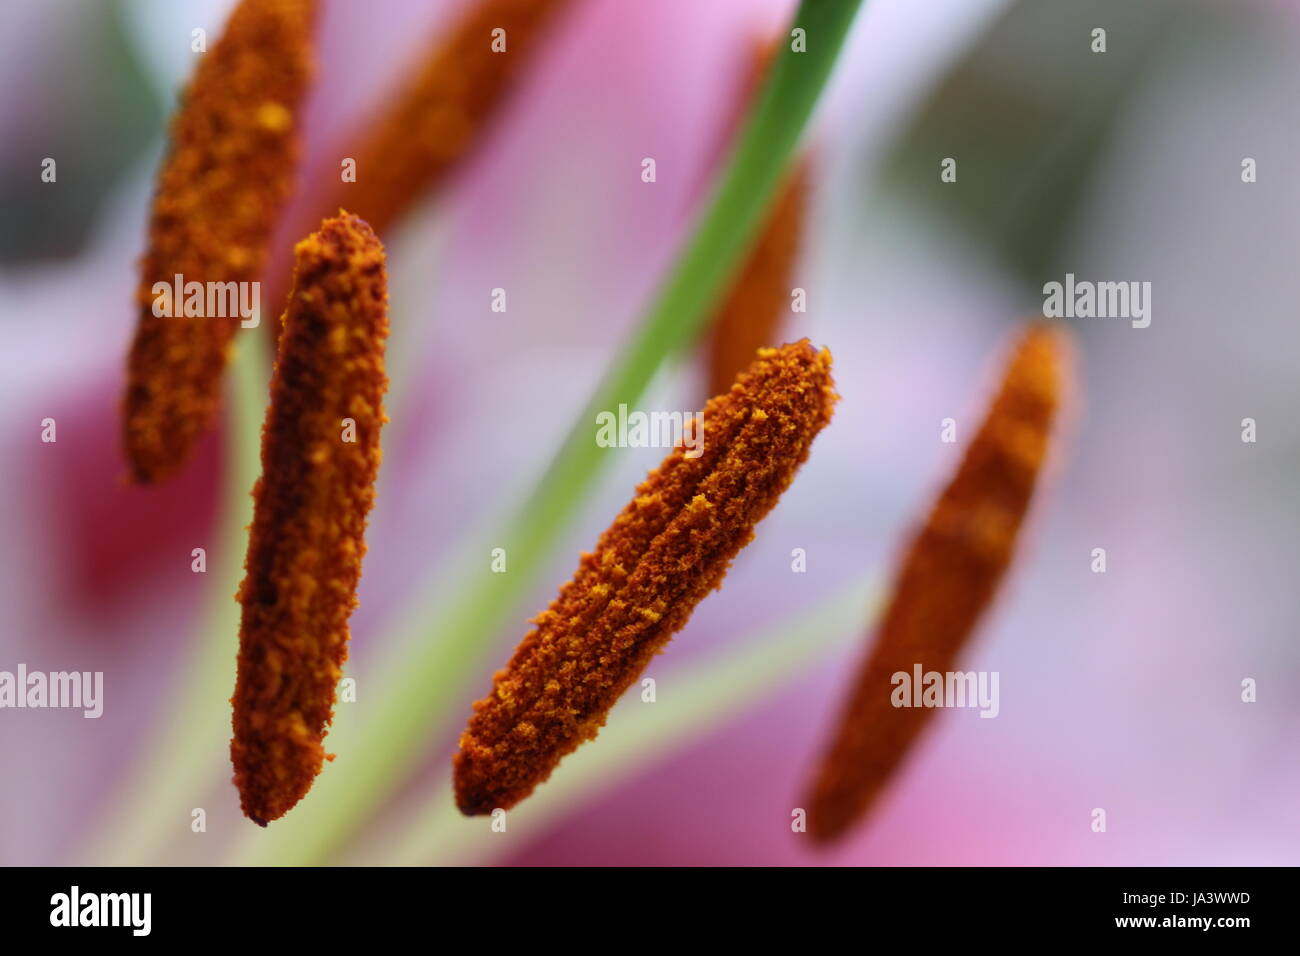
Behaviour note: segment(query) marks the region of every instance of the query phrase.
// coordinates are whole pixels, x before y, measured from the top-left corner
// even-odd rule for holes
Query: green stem
[[[202,617],[203,627],[157,741],[116,798],[85,859],[96,865],[139,865],[149,861],[170,842],[204,838],[191,832],[191,812],[200,793],[197,783],[211,778],[226,756],[231,731],[228,701],[234,687],[240,609],[233,597],[242,577],[246,545],[246,527],[251,522],[252,504],[250,493],[259,470],[260,429],[266,403],[269,364],[260,328],[248,333],[252,346],[239,349],[232,362],[231,417],[226,429],[225,496],[219,513],[216,545],[207,547],[209,584],[208,607]]]
[[[596,390],[540,482],[505,529],[465,550],[458,564],[464,579],[444,589],[409,619],[401,639],[385,643],[382,659],[358,681],[358,703],[340,707],[328,745],[340,758],[328,766],[303,804],[267,831],[249,832],[236,857],[243,861],[272,864],[321,862],[337,851],[400,781],[420,753],[446,729],[447,706],[456,704],[467,681],[479,679],[485,643],[515,620],[515,613],[564,529],[586,500],[607,458],[594,442],[595,414],[623,403],[634,405],[666,358],[693,340],[731,277],[769,203],[834,62],[861,0],[803,0],[794,23],[807,33],[807,53],[783,50],[700,223],[638,330]],[[487,573],[488,554],[491,547],[506,548],[509,574]]]

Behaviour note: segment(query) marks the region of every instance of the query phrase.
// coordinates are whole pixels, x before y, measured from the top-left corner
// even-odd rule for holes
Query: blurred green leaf
[[[121,791],[108,800],[108,811],[82,858],[94,865],[141,865],[165,848],[176,827],[159,823],[175,820],[176,808],[194,797],[196,781],[210,778],[215,760],[225,756],[231,731],[228,699],[234,690],[241,609],[234,596],[244,575],[244,560],[253,507],[251,492],[260,472],[261,425],[267,408],[270,361],[265,335],[250,334],[242,338],[231,363],[229,418],[223,435],[227,448],[223,485],[225,493],[216,545],[210,549],[209,593],[201,630],[173,696],[167,718],[159,723],[155,736]]]
[[[1058,257],[1062,241],[1116,122],[1148,73],[1161,65],[1167,44],[1188,5],[1172,0],[1098,0],[1089,3],[1019,0],[994,22],[933,90],[890,150],[882,176],[885,190],[917,202],[1037,288]],[[940,182],[940,162],[948,156],[957,160],[956,183]],[[1092,52],[1092,30],[1106,29],[1106,53]]]
[[[120,3],[86,4],[75,12],[76,29],[51,17],[47,65],[33,76],[27,89],[6,91],[4,95],[31,98],[35,106],[31,119],[20,122],[21,141],[0,144],[0,207],[6,212],[0,230],[0,263],[76,255],[87,239],[106,200],[128,169],[155,145],[164,120],[164,109],[126,37]],[[57,160],[57,182],[52,184],[41,182],[41,162],[46,156]]]

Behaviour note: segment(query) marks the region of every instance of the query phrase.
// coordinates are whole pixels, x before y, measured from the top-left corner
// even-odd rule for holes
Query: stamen
[[[382,237],[413,206],[440,185],[482,137],[483,129],[509,94],[518,76],[541,45],[541,39],[553,16],[572,0],[474,0],[442,37],[436,38],[434,52],[424,65],[386,98],[377,118],[353,133],[336,150],[356,161],[355,181],[342,182],[337,161],[328,168],[329,181],[317,190],[319,201],[308,206],[303,228],[342,205],[355,211]],[[286,292],[282,280],[268,282],[268,302],[279,303]],[[506,49],[494,52],[496,29]]]
[[[382,246],[366,222],[343,211],[296,247],[295,283],[283,327],[263,434],[262,475],[253,492],[255,503],[244,579],[238,595],[242,611],[231,755],[244,814],[261,825],[282,816],[306,794],[327,756],[321,747],[347,651],[348,627],[365,551],[364,533],[381,457],[382,398],[387,386],[383,357],[388,328],[385,259]]]
[[[808,165],[801,160],[790,173],[780,191],[757,240],[714,320],[709,343],[709,373],[710,395],[726,390],[739,372],[745,368],[757,349],[779,339],[781,320],[790,310],[792,290],[790,284],[802,237],[808,194]]]
[[[928,707],[894,707],[892,674],[911,674],[918,663],[926,671],[949,672],[996,591],[1012,559],[1017,537],[1043,464],[1068,371],[1070,352],[1062,333],[1041,323],[1031,326],[1020,339],[995,400],[952,481],[943,492],[901,564],[875,643],[863,664],[808,796],[808,832],[821,843],[838,838],[868,811],[933,713]]]
[[[366,219],[381,236],[406,209],[443,178],[480,137],[481,130],[510,89],[519,72],[529,62],[552,15],[571,0],[480,0],[472,3],[438,46],[435,54],[409,84],[391,96],[390,105],[357,141],[357,182],[338,185],[337,196]],[[503,30],[504,53],[493,49],[493,30]]]
[[[636,490],[636,495],[599,540],[593,553],[583,555],[576,573],[522,641],[506,669],[496,675],[491,694],[477,703],[455,760],[456,799],[464,814],[483,814],[513,806],[548,778],[560,759],[597,734],[612,706],[712,589],[719,587],[732,559],[753,536],[755,525],[775,504],[807,456],[814,437],[829,421],[835,399],[828,351],[815,351],[806,341],[764,350],[729,390],[705,405],[703,454],[689,458],[683,443]]]
[[[202,58],[170,128],[170,150],[159,173],[138,295],[139,320],[128,362],[129,381],[125,400],[124,444],[133,480],[144,483],[160,481],[177,471],[214,418],[230,343],[242,315],[187,315],[183,302],[171,301],[172,315],[154,313],[156,283],[251,283],[259,278],[273,224],[291,186],[297,151],[297,110],[311,71],[310,37],[316,0],[243,0],[231,15],[221,40]]]
[[[747,367],[756,350],[780,340],[781,319],[790,305],[790,284],[801,243],[809,189],[809,162],[806,157],[796,159],[778,190],[763,225],[713,320],[706,340],[708,395],[725,391],[738,373]],[[734,138],[744,117],[755,102],[762,85],[780,52],[782,38],[765,36],[756,43],[751,68],[728,138]]]

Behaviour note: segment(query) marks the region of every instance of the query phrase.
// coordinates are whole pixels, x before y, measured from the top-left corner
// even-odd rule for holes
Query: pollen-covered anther
[[[456,21],[429,41],[430,54],[366,115],[376,117],[335,144],[334,154],[354,160],[355,176],[344,179],[336,162],[328,168],[329,183],[319,190],[318,201],[307,207],[317,216],[344,205],[366,220],[381,237],[411,208],[439,187],[478,143],[544,39],[548,27],[571,0],[469,0]],[[272,302],[283,296],[283,288],[270,283]]]
[[[554,14],[572,0],[474,0],[444,38],[434,42],[434,54],[403,89],[391,96],[377,123],[362,133],[356,152],[358,179],[340,189],[339,195],[382,234],[413,201],[448,172],[476,140],[476,136],[520,72]]]
[[[282,816],[305,795],[328,756],[322,747],[349,641],[348,618],[354,607],[365,547],[364,533],[379,467],[383,395],[387,385],[383,358],[388,329],[384,250],[367,223],[342,212],[296,246],[295,290],[285,316],[262,442],[262,476],[255,488],[245,577],[238,596],[242,606],[237,684],[233,698],[232,760],[244,814],[261,825]],[[343,441],[338,424],[343,417],[355,418],[355,441]]]
[[[138,323],[128,360],[128,382],[124,402],[123,442],[132,480],[146,484],[163,480],[179,469],[215,418],[232,337],[242,323],[255,323],[254,302],[264,311],[276,306],[260,296],[259,280],[272,230],[292,185],[297,153],[296,114],[311,73],[311,34],[317,0],[242,0],[232,13],[220,41],[202,57],[170,128],[170,147],[158,176],[137,295]]]
[[[809,191],[809,170],[807,161],[799,161],[782,184],[758,236],[743,262],[714,318],[708,338],[708,374],[710,391],[715,394],[727,388],[737,373],[744,368],[757,349],[779,339],[782,318],[791,311],[791,282],[801,243]]]
[[[595,736],[615,702],[688,619],[696,604],[719,585],[732,559],[752,537],[755,525],[771,510],[807,456],[813,439],[829,420],[835,399],[828,356],[803,341],[763,352],[731,388],[706,403],[703,432],[709,437],[699,457],[690,457],[682,444],[643,482],[619,518],[612,523],[552,603],[551,610],[523,640],[496,685],[509,681],[517,690],[507,702],[494,693],[476,705],[455,760],[456,799],[464,814],[479,814],[513,806],[544,782],[561,759],[585,740]],[[770,410],[766,419],[750,414],[759,405]],[[523,724],[533,728],[524,739],[515,729]]]
[[[1068,381],[1071,350],[1063,332],[1041,323],[1033,325],[1020,337],[990,410],[970,444],[954,477],[943,491],[901,563],[874,644],[860,668],[806,798],[809,834],[821,843],[836,840],[867,813],[934,712],[927,708],[897,705],[895,674],[911,674],[918,665],[926,672],[951,673],[986,607],[992,602],[1013,557],[1018,536],[1049,448],[1053,427]]]

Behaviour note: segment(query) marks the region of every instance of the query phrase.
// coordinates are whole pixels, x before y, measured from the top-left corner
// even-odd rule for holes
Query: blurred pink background
[[[932,155],[934,196],[926,202],[888,176],[945,80],[996,35],[1026,51],[999,76],[1066,121],[1093,77],[1069,75],[1056,49],[1088,43],[1067,5],[951,0],[938,11],[901,0],[869,0],[858,19],[807,137],[817,164],[809,232],[796,277],[810,304],[787,328],[833,350],[841,404],[800,476],[728,576],[651,670],[685,668],[875,568],[883,581],[907,533],[961,450],[939,442],[940,420],[974,421],[1009,328],[1042,305],[1037,285],[1065,274],[1152,282],[1153,324],[1139,331],[1123,320],[1070,319],[1081,357],[1079,408],[1011,579],[966,663],[1001,675],[1001,714],[991,721],[965,711],[940,714],[871,818],[838,850],[817,853],[790,830],[790,815],[869,633],[814,662],[771,695],[584,802],[546,830],[512,829],[503,861],[522,864],[1300,864],[1300,824],[1292,810],[1300,784],[1300,618],[1291,580],[1300,559],[1295,292],[1297,19],[1286,4],[1235,4],[1231,31],[1211,4],[1182,4],[1174,42],[1125,79],[1067,218],[1054,221],[1052,266],[1033,281],[994,253],[994,231],[958,230],[936,212],[940,152]],[[153,490],[123,488],[116,416],[151,183],[175,93],[192,69],[191,28],[219,35],[227,2],[25,0],[0,10],[0,189],[6,209],[0,279],[3,536],[0,540],[0,668],[104,670],[105,714],[0,710],[0,863],[71,863],[149,740],[203,613],[204,581],[190,571],[190,550],[210,540],[220,497],[221,436],[214,435],[175,483]],[[389,238],[394,404],[353,636],[353,662],[363,668],[394,613],[446,558],[446,545],[526,491],[641,313],[691,224],[743,88],[754,38],[782,29],[789,2],[576,0],[467,165]],[[307,114],[306,168],[328,168],[327,143],[363,115],[463,3],[327,2],[319,34],[319,75]],[[492,636],[500,662],[661,451],[621,452],[511,631]],[[194,846],[184,810],[163,863],[221,862],[222,835],[244,827],[221,750],[213,753],[207,844]],[[692,364],[661,376],[645,407],[699,407],[700,370]],[[393,805],[422,803],[443,789],[456,726]],[[1139,35],[1119,2],[1096,8],[1116,49]],[[983,166],[959,158],[959,184],[978,193]],[[659,181],[648,190],[637,175],[642,156],[656,157]],[[463,710],[489,686],[490,667],[463,690]],[[59,157],[58,185],[38,181],[43,156]],[[488,310],[493,287],[509,288],[509,314]],[[809,552],[807,575],[790,574],[791,548]],[[58,444],[41,444],[39,422],[57,419]],[[1259,182],[1240,182],[1244,156],[1258,159]],[[1257,419],[1258,443],[1239,440],[1244,417]],[[1258,681],[1258,702],[1240,701],[1242,679]],[[1006,103],[987,101],[989,139]],[[1094,807],[1107,809],[1107,833],[1091,832]],[[1090,571],[1095,547],[1107,549],[1107,573]]]

